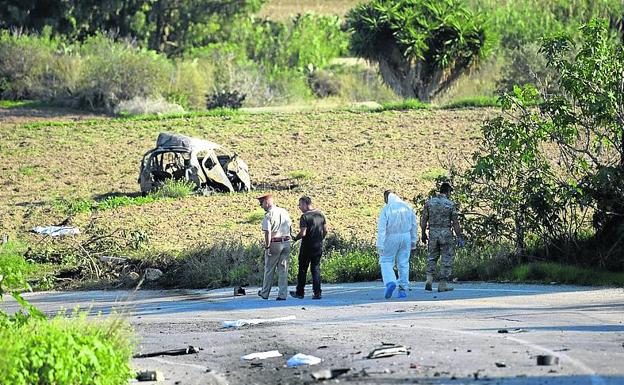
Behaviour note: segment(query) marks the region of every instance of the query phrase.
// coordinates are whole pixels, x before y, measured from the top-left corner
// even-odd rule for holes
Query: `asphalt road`
[[[256,295],[257,288],[249,288],[245,297],[232,297],[232,289],[217,290],[52,292],[26,294],[27,299],[49,314],[78,306],[107,314],[115,307],[135,326],[139,341],[137,352],[146,353],[191,345],[203,348],[198,354],[133,359],[136,369],[159,369],[165,374],[165,384],[287,384],[315,383],[310,374],[321,369],[350,368],[348,373],[328,383],[367,384],[534,384],[581,385],[624,384],[624,289],[546,285],[521,285],[478,283],[455,284],[455,291],[446,293],[424,292],[421,283],[416,283],[406,299],[383,300],[383,288],[380,282],[323,286],[323,299],[275,301],[275,288],[270,300],[263,300]],[[410,354],[378,359],[366,359],[367,354],[384,343],[401,344],[409,348]],[[223,328],[223,322],[241,319],[265,319],[294,316],[292,320],[228,329]],[[296,353],[310,354],[323,359],[317,366],[286,368],[286,360]],[[278,349],[284,356],[258,361],[242,361],[241,355]],[[550,366],[536,366],[536,356],[545,354],[557,356],[560,363]],[[15,302],[6,301],[0,307],[15,311]],[[506,329],[512,333],[499,333],[499,329]]]

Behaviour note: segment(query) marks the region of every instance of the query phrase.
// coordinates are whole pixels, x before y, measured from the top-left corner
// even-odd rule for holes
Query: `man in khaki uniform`
[[[264,243],[265,247],[264,260],[265,264],[264,269],[263,287],[257,294],[264,299],[268,299],[273,281],[274,272],[277,268],[279,293],[276,300],[286,300],[288,292],[288,266],[290,250],[290,238],[292,221],[288,213],[285,209],[279,207],[274,204],[272,195],[268,194],[258,198],[261,206],[266,212],[265,216],[262,222],[262,229],[264,233]]]
[[[438,260],[441,256],[442,262],[440,280],[438,287],[439,292],[451,291],[454,288],[448,286],[447,282],[450,278],[452,271],[455,239],[454,241],[453,229],[457,238],[457,243],[461,248],[464,243],[461,228],[458,219],[458,214],[456,204],[449,197],[452,191],[452,187],[449,183],[445,182],[440,185],[440,194],[428,200],[425,204],[421,218],[422,242],[428,244],[427,279],[424,290],[431,291],[432,289],[433,278]],[[429,231],[429,236],[426,231],[428,225]]]

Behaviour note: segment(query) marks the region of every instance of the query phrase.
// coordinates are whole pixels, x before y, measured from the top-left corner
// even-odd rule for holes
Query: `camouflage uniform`
[[[437,262],[440,256],[442,257],[441,276],[441,280],[447,280],[451,277],[454,251],[454,238],[452,230],[452,222],[456,220],[458,215],[455,203],[442,194],[432,198],[425,204],[423,215],[428,217],[429,230],[428,247],[427,275],[434,275]]]

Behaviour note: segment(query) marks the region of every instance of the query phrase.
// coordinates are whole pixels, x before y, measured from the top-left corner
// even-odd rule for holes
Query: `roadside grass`
[[[133,374],[130,365],[134,347],[134,339],[132,330],[127,322],[119,318],[87,320],[88,312],[74,312],[70,318],[61,314],[50,320],[31,317],[25,321],[4,323],[0,329],[0,338],[3,342],[0,346],[0,384],[23,385],[36,384],[47,385],[72,385],[76,384],[95,385],[116,385],[127,384]]]
[[[245,220],[246,223],[251,224],[256,224],[260,223],[263,219],[265,215],[264,211],[260,209],[258,209],[253,211],[246,215]]]
[[[548,283],[555,282],[563,284],[572,284],[596,286],[613,285],[621,287],[624,286],[624,272],[612,272],[596,269],[585,268],[571,265],[565,265],[553,262],[533,262],[535,263],[523,264],[515,267],[510,271],[506,277],[511,280],[521,282],[529,282]]]

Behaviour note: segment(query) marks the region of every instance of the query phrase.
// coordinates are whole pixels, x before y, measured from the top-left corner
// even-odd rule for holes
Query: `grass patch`
[[[314,173],[310,171],[306,170],[294,170],[289,173],[289,176],[294,179],[310,179],[314,177]]]
[[[585,268],[569,265],[565,265],[553,262],[534,262],[536,263],[525,264],[515,267],[508,276],[509,279],[516,281],[525,282],[529,281],[533,282],[546,283],[554,282],[566,284],[591,285],[609,285],[624,286],[624,273],[620,272],[612,272],[594,269]]]
[[[433,107],[430,104],[424,103],[416,99],[409,99],[401,101],[395,102],[390,102],[382,103],[382,108],[377,111],[395,111],[412,110],[416,110],[429,109]]]
[[[450,101],[442,106],[443,109],[455,109],[459,108],[480,107],[500,107],[499,98],[498,96],[476,96],[470,97],[462,98]]]
[[[264,210],[256,210],[246,215],[245,219],[245,223],[252,224],[256,224],[260,223],[263,219],[265,215],[265,214]]]
[[[131,328],[125,321],[114,319],[91,321],[87,320],[87,311],[69,318],[59,315],[52,320],[31,318],[25,322],[9,323],[0,328],[0,338],[3,342],[0,346],[0,383],[16,385],[40,384],[69,385],[79,384],[116,385],[126,384],[133,375],[129,364],[133,349],[133,340]]]
[[[194,186],[192,183],[184,181],[178,181],[171,179],[167,179],[163,185],[157,191],[152,194],[156,199],[167,198],[184,198],[194,193]]]
[[[427,181],[435,181],[439,178],[445,176],[447,176],[447,170],[437,167],[435,168],[431,168],[427,170],[421,174],[421,179]]]

